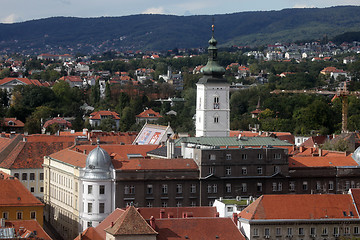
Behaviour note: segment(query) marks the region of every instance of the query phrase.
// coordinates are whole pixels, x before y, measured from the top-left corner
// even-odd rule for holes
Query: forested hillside
[[[14,51],[25,50],[29,52],[41,52],[46,50],[56,52],[87,52],[106,51],[111,49],[120,50],[128,49],[141,50],[164,50],[176,48],[187,48],[206,47],[210,32],[210,26],[214,17],[216,28],[216,38],[222,46],[239,45],[258,45],[279,42],[290,42],[307,39],[319,39],[325,36],[331,38],[346,32],[355,32],[360,30],[360,7],[352,6],[341,6],[343,7],[296,9],[286,9],[279,11],[269,11],[247,12],[209,16],[211,15],[187,16],[157,15],[136,15],[120,17],[83,18],[65,17],[56,17],[11,24],[0,24],[0,51]]]

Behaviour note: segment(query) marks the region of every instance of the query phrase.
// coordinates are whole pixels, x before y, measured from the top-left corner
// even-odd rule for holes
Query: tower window
[[[219,117],[215,116],[217,117],[214,117],[214,123],[218,123],[219,121]]]
[[[217,97],[214,97],[214,109],[219,109],[219,97],[215,96]]]

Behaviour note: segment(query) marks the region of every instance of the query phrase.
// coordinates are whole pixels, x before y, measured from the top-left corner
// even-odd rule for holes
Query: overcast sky
[[[319,8],[343,5],[356,5],[360,6],[360,0],[265,0],[171,0],[14,0],[1,0],[0,15],[0,23],[10,23],[57,16],[90,17],[113,16],[122,16],[145,13],[184,15],[208,15],[250,11],[257,11],[280,10],[286,8],[290,8],[319,7]]]

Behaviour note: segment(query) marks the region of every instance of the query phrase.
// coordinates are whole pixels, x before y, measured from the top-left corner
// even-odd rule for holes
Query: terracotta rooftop
[[[144,110],[142,113],[141,113],[135,116],[138,118],[160,118],[162,117],[159,113],[154,111],[155,110],[149,109]]]
[[[90,114],[90,119],[96,120],[100,120],[102,116],[112,116],[112,119],[119,120],[120,118],[118,113],[110,111],[96,111],[98,112],[94,112]]]
[[[90,240],[101,239],[105,239],[105,232],[103,231],[104,232],[104,236],[102,236],[96,231],[94,227],[89,227],[86,229],[75,238],[74,240]]]
[[[4,179],[0,179],[1,193],[2,193],[0,197],[0,207],[19,206],[44,206],[36,197],[32,195],[20,181],[16,178],[5,177]]]
[[[104,230],[108,233],[109,233],[114,236],[125,235],[156,235],[157,233],[145,220],[135,208],[135,207],[131,206],[126,209],[126,210],[114,223]]]
[[[338,194],[297,194],[295,195],[263,195],[239,213],[239,217],[250,220],[265,220],[280,219],[284,220],[289,219],[334,219],[357,218],[359,217],[352,200],[351,196],[348,194],[344,195]]]
[[[312,136],[299,146],[308,147],[313,147],[318,146],[325,143],[326,140],[330,140],[332,139],[332,135],[331,137],[325,136]]]
[[[337,152],[333,152],[324,150],[318,151],[320,150],[312,150],[312,147],[304,151],[293,156],[289,157],[289,167],[327,167],[336,167],[355,166],[359,166],[357,162],[349,155],[344,154],[346,153]]]
[[[49,120],[44,123],[43,128],[47,128],[49,126],[54,124],[58,124],[62,126],[71,127],[72,125],[71,123],[60,117],[56,117],[54,118]]]
[[[24,123],[21,121],[15,118],[4,118],[3,121],[3,125],[6,127],[11,127],[20,128],[24,127]]]
[[[42,86],[42,84],[37,80],[25,78],[5,78],[0,80],[0,85],[2,85],[12,81],[17,80],[22,82],[27,85],[31,85]]]
[[[46,240],[50,240],[52,239],[44,230],[36,220],[6,220],[5,224],[7,224],[5,226],[10,228],[14,228],[16,233],[17,232],[22,231],[21,239],[22,238],[27,239],[31,239],[38,240],[36,239]],[[29,237],[25,234],[35,233],[36,231],[36,237]]]
[[[156,226],[155,230],[159,233],[156,239],[159,240],[166,240],[189,239],[203,240],[216,239],[232,239],[245,240],[244,236],[237,227],[234,223],[231,218],[222,218],[214,217],[212,218],[193,218],[171,219],[156,219],[155,222]]]
[[[76,167],[83,168],[86,166],[86,161],[87,155],[77,151],[72,150],[67,148],[57,152],[50,155],[48,156],[54,159],[58,160]]]
[[[138,208],[139,213],[147,220],[149,220],[152,215],[156,218],[167,218],[170,216],[173,218],[183,218],[185,213],[191,213],[192,217],[215,217],[217,213],[216,207],[212,207],[208,206],[210,207],[168,207],[164,208],[158,207],[147,208],[143,207],[144,208]],[[163,216],[160,216],[162,212]]]

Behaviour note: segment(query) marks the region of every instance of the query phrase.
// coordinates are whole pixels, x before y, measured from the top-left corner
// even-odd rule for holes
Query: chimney
[[[155,230],[156,225],[155,224],[155,220],[154,216],[151,216],[150,219],[150,226]]]
[[[215,217],[219,217],[219,212],[216,212],[215,215]]]
[[[318,151],[319,153],[319,157],[322,156],[322,149],[320,147]]]
[[[174,140],[169,138],[168,138],[166,142],[167,156],[168,159],[170,159],[174,158],[174,154],[175,148]]]
[[[301,153],[305,151],[307,149],[303,146],[300,146],[299,150],[300,152]]]
[[[115,226],[114,225],[114,222],[111,222],[111,227]]]
[[[237,213],[233,213],[233,221],[237,227],[238,224],[238,217]]]
[[[165,209],[160,209],[160,219],[166,218],[165,217]]]

